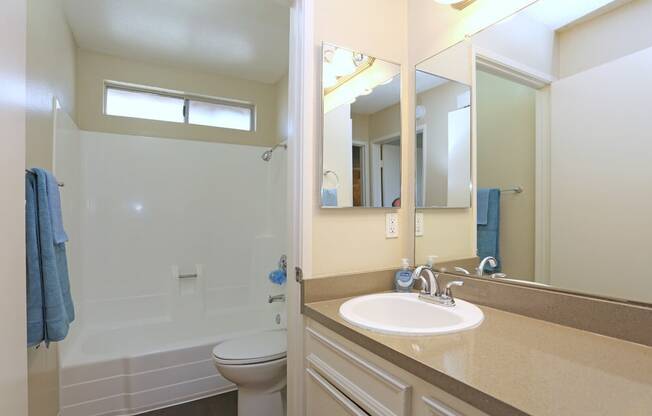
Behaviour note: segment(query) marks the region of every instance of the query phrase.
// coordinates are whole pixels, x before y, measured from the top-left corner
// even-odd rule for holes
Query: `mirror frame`
[[[328,45],[361,53],[365,55],[397,66],[399,79],[402,80],[403,74],[402,65],[391,60],[368,54],[364,51],[342,46],[331,42],[322,41],[320,46],[319,65],[319,95],[320,99],[319,114],[319,133],[320,138],[318,155],[319,161],[318,165],[319,185],[317,189],[317,201],[319,201],[319,208],[327,210],[350,209],[373,209],[396,210],[402,207],[366,206],[348,206],[344,207],[326,206],[322,205],[322,199],[321,195],[324,184],[324,110],[325,106],[323,90],[324,92],[323,78],[324,68],[323,64],[324,46]],[[401,144],[400,143],[401,159],[401,166],[403,163],[403,148],[404,144],[403,135],[403,122],[402,117],[403,109],[403,101],[402,96],[403,92],[402,81],[399,86],[399,121]],[[404,195],[403,178],[403,169],[401,168],[399,173],[400,191],[400,197],[402,201]]]
[[[419,124],[416,117],[417,99],[417,92],[416,79],[417,72],[421,72],[452,82],[467,86],[470,94],[470,102],[469,106],[470,110],[469,129],[470,133],[469,142],[469,202],[468,206],[459,207],[447,206],[425,206],[421,207],[417,205],[417,196],[416,181],[417,167],[415,162],[414,171],[415,178],[414,185],[414,193],[415,213],[418,210],[463,209],[471,209],[474,207],[473,200],[474,184],[473,186],[474,169],[473,162],[474,142],[473,138],[475,134],[473,119],[475,114],[475,108],[474,104],[475,98],[475,93],[472,85],[468,85],[461,82],[426,71],[418,69],[419,65],[435,57],[446,50],[456,46],[466,41],[461,41],[438,53],[416,63],[414,67],[414,92],[415,124],[413,148],[414,153],[416,157],[418,128]]]

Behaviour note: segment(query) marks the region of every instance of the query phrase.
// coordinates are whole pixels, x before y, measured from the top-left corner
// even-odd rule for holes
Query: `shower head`
[[[270,149],[265,151],[261,156],[262,160],[266,162],[269,162],[272,158],[273,152],[279,147],[283,147],[281,148],[287,149],[287,147],[285,141],[275,145],[271,148]]]

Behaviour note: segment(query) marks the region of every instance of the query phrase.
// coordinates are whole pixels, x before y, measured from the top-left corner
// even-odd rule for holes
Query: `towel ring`
[[[339,188],[339,177],[335,171],[331,170],[326,170],[325,172],[324,170],[323,176],[328,176],[326,175],[331,174],[335,176],[336,182],[335,189]]]

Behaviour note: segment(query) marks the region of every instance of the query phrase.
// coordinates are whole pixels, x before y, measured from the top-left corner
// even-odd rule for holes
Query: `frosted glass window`
[[[192,124],[225,128],[249,131],[253,131],[253,114],[252,107],[244,106],[232,105],[221,103],[189,100],[189,105],[188,122]]]
[[[106,106],[105,110],[107,115],[122,116],[127,117],[183,123],[185,121],[184,114],[184,108],[185,100],[179,97],[169,96],[146,92],[126,90],[117,88],[106,87]]]

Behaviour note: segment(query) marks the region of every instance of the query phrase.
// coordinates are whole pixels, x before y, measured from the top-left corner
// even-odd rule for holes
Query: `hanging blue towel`
[[[50,200],[59,195],[48,195],[48,179],[49,173],[41,169],[33,169],[34,173],[26,173],[26,242],[27,264],[27,318],[28,346],[35,346],[44,341],[48,346],[50,342],[63,340],[67,335],[70,324],[75,317],[69,282],[65,243],[56,243],[65,233],[55,236],[53,216],[60,215],[60,201],[50,206]]]
[[[489,204],[489,192],[490,190],[486,188],[481,188],[483,189],[478,189],[477,194],[477,225],[487,225],[488,218]]]
[[[321,198],[322,206],[325,207],[338,207],[337,194],[337,188],[322,188]]]
[[[485,268],[485,272],[490,273],[496,273],[501,271],[501,262],[499,248],[500,235],[499,231],[500,225],[500,189],[486,189],[487,209],[487,213],[486,224],[480,224],[480,216],[478,213],[477,238],[477,254],[480,259],[490,256],[495,257],[498,263],[497,267],[491,268],[488,264]],[[482,190],[478,190],[478,200],[480,200],[480,194]],[[481,207],[478,201],[478,212],[480,212]]]

